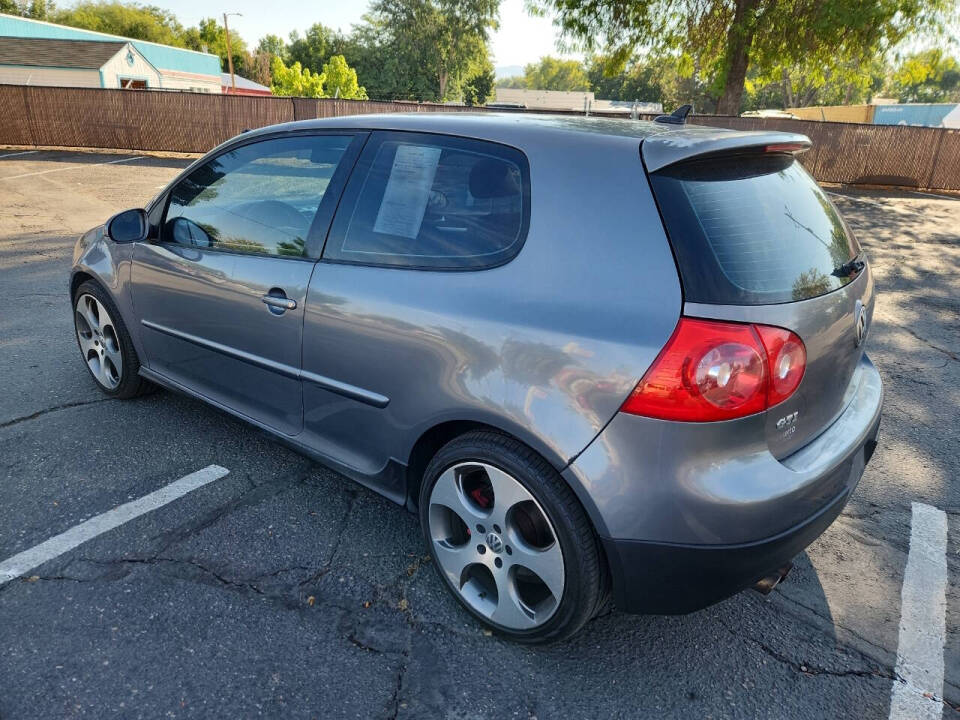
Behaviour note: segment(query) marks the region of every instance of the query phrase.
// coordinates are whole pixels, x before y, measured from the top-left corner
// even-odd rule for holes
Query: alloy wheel
[[[463,462],[450,467],[441,474],[432,488],[428,515],[431,541],[441,570],[452,587],[471,608],[491,622],[510,630],[529,630],[543,624],[554,614],[562,598],[565,579],[563,554],[552,524],[540,505],[523,484],[509,474],[489,464],[478,462]]]
[[[78,298],[75,308],[75,325],[81,351],[93,376],[101,385],[109,390],[115,390],[122,380],[123,362],[119,338],[113,321],[103,304],[90,294],[83,294]]]

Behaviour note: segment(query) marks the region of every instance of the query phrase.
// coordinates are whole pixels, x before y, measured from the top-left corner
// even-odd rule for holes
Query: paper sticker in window
[[[374,232],[395,235],[411,239],[416,238],[419,232],[442,151],[441,147],[433,147],[401,144],[397,148],[389,178],[373,228]]]

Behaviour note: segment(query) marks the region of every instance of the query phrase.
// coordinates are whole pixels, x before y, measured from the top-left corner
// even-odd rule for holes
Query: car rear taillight
[[[758,325],[753,326],[760,337],[766,352],[770,377],[767,390],[767,406],[771,407],[789,398],[798,386],[805,370],[806,362],[805,348],[800,338],[793,333],[782,328]]]
[[[733,323],[683,317],[663,350],[621,407],[621,412],[677,421],[708,421],[725,420],[760,412],[787,399],[796,389],[802,378],[806,363],[805,349],[799,337],[785,329],[760,325]]]

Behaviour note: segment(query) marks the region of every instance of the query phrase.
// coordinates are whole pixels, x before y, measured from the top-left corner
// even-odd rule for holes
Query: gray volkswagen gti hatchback
[[[416,512],[438,574],[468,611],[497,632],[524,643],[570,638],[610,600],[625,612],[686,614],[752,586],[768,590],[787,572],[791,559],[830,526],[851,496],[876,445],[882,400],[881,378],[863,351],[875,301],[869,266],[848,226],[796,157],[811,144],[803,135],[585,118],[482,114],[407,114],[335,118],[273,126],[239,135],[192,164],[143,210],[127,210],[79,238],[69,288],[83,361],[104,393],[130,399],[156,384],[184,392],[247,421],[321,462]]]

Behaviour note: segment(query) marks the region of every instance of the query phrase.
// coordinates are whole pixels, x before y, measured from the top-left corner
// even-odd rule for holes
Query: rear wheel
[[[439,573],[461,603],[473,614],[500,634],[527,643],[549,642],[572,637],[599,610],[606,597],[599,546],[589,521],[569,487],[552,466],[529,448],[506,436],[490,431],[476,431],[451,441],[438,452],[426,470],[420,497],[421,524]]]
[[[152,389],[152,385],[138,375],[140,364],[131,339],[113,299],[96,282],[88,281],[80,285],[74,295],[74,323],[77,340],[84,361],[91,375],[101,390],[106,394],[123,399],[138,396]]]

